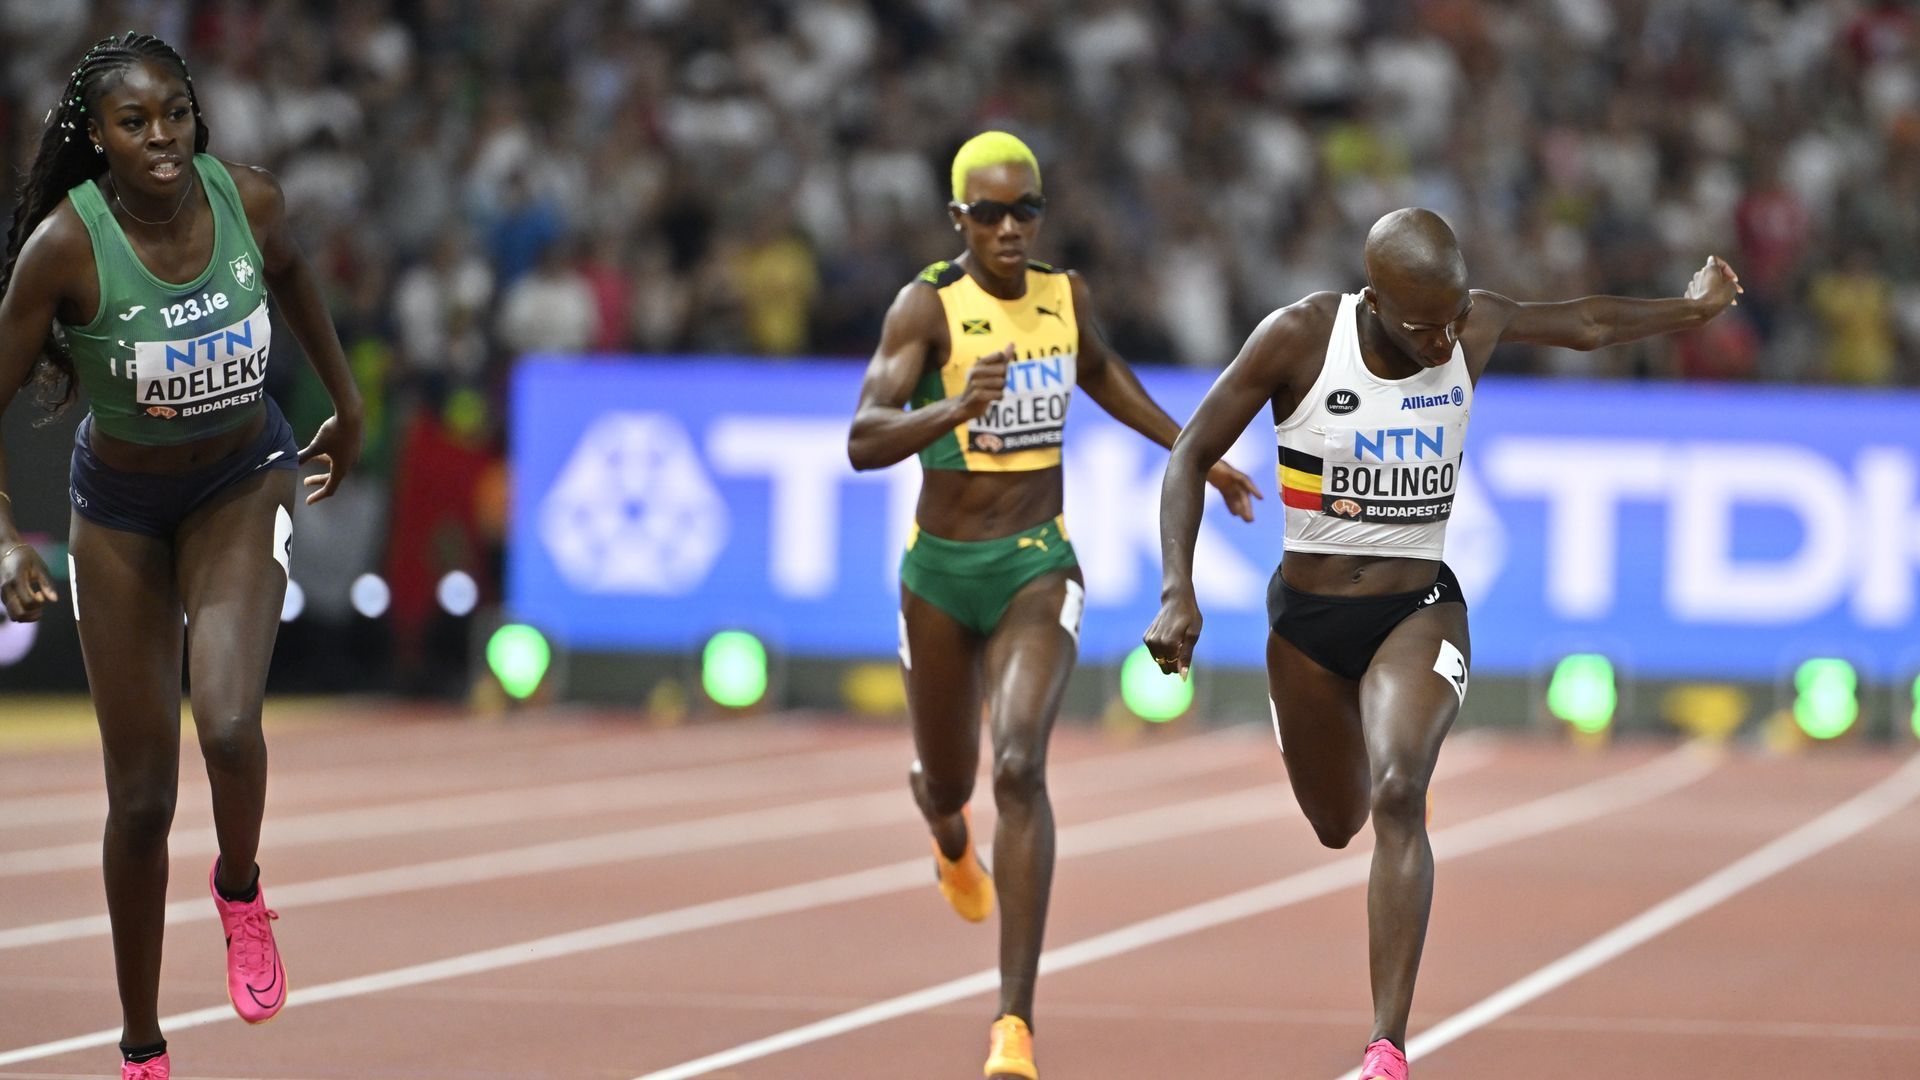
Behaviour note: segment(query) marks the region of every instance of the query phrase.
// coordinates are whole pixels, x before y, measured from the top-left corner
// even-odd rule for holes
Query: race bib
[[[243,320],[204,334],[172,341],[141,341],[134,344],[135,405],[146,415],[166,420],[191,418],[262,401],[272,331],[265,301]]]
[[[1458,482],[1466,423],[1461,421],[1378,429],[1335,428],[1328,430],[1321,490],[1321,510],[1328,515],[1355,521],[1390,524],[1424,524],[1449,520]]]
[[[1062,352],[1013,362],[1008,365],[1004,395],[990,406],[985,414],[968,424],[969,450],[993,454],[1061,446],[1066,417],[1076,379],[1076,353]]]

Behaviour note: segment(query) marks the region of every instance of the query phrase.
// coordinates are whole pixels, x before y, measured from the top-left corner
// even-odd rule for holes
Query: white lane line
[[[297,846],[526,822],[772,794],[870,776],[877,766],[899,759],[899,747],[864,746],[781,757],[734,761],[669,772],[603,777],[280,817],[269,814],[262,827],[262,849],[273,853]],[[0,879],[99,867],[101,842],[97,840],[0,853]],[[175,830],[168,840],[171,857],[213,855],[218,849],[216,829],[210,826]]]
[[[903,781],[884,791],[734,813],[556,841],[309,881],[270,885],[271,903],[282,912],[319,904],[374,898],[693,853],[897,823],[918,818]],[[1232,743],[1252,741],[1243,729],[1227,729],[1166,744],[1064,763],[1053,772],[1077,796],[1131,790],[1240,766]],[[108,915],[99,914],[0,929],[0,951],[110,934]],[[168,903],[164,916],[167,925],[214,921],[215,912],[205,897]]]
[[[1714,768],[1719,758],[1689,746],[1628,771],[1440,830],[1431,836],[1436,861],[1454,858],[1566,828],[1664,795],[1699,780]],[[1366,882],[1371,856],[1362,852],[1259,886],[1149,919],[1042,953],[1041,975],[1067,970],[1273,911]],[[854,1010],[645,1075],[639,1080],[685,1080],[998,989],[999,971],[990,969]]]
[[[287,1008],[396,989],[663,937],[926,887],[927,861],[921,857],[882,867],[721,900],[367,976],[296,990],[288,997]],[[1058,859],[1068,859],[1268,820],[1288,796],[1280,784],[1126,814],[1060,830]],[[1227,728],[1172,743],[1068,763],[1054,773],[1088,773],[1088,787],[1122,791],[1140,781],[1177,779],[1241,763],[1216,761],[1215,747],[1254,741],[1246,728]],[[0,1054],[0,1066],[113,1044],[120,1032],[112,1028]],[[1441,776],[1458,776],[1483,766],[1498,756],[1490,741],[1466,740],[1440,766]],[[163,1018],[163,1029],[171,1031],[222,1022],[235,1016],[224,1004]]]
[[[55,1073],[26,1073],[10,1072],[0,1072],[0,1080],[82,1080],[82,1075],[69,1072]],[[258,1077],[241,1077],[227,1078],[195,1073],[192,1080],[258,1080]]]
[[[719,900],[393,970],[292,990],[284,1007],[290,1009],[587,953],[684,933],[799,912],[929,887],[929,860],[923,856],[880,867]],[[1058,859],[1065,860],[1270,820],[1287,795],[1284,785],[1265,786],[1126,814],[1060,830]],[[114,1044],[121,1031],[117,1027],[0,1053],[0,1066]],[[162,1018],[161,1027],[169,1033],[236,1019],[230,1006],[223,1004]]]
[[[1820,1040],[1831,1039],[1920,1042],[1920,1025],[1858,1024],[1787,1020],[1745,1020],[1737,1021],[1676,1017],[1574,1017],[1530,1014],[1503,1018],[1503,1025],[1509,1028],[1564,1033],[1573,1032],[1690,1037],[1734,1037],[1754,1039],[1779,1037]],[[1363,1021],[1371,1022],[1371,1014],[1364,1014]]]
[[[0,829],[21,828],[81,820],[103,818],[108,806],[104,788],[85,792],[40,794],[0,800]]]
[[[687,768],[750,764],[776,765],[798,753],[804,737],[768,730],[664,747],[652,745],[646,735],[605,739],[573,739],[548,747],[514,745],[433,758],[430,764],[438,770],[453,761],[474,761],[482,765],[503,759],[515,762],[529,774],[548,775],[582,765],[603,766],[623,753],[646,766],[629,774],[636,779],[664,777]],[[344,798],[385,795],[428,785],[472,789],[472,771],[421,775],[426,755],[409,755],[406,759],[332,764],[276,771],[272,784],[277,801],[299,801],[319,797],[336,804]],[[96,823],[104,819],[107,803],[105,791],[97,783],[86,791],[44,793],[0,800],[0,830],[76,822]],[[188,781],[204,790],[204,781],[197,778]],[[834,748],[849,752],[869,747]]]
[[[1572,952],[1411,1038],[1407,1047],[1410,1060],[1430,1053],[1557,989],[1750,888],[1865,831],[1920,798],[1920,756],[1916,756],[1885,779],[1806,824],[1778,838]],[[1339,1080],[1358,1080],[1359,1069],[1344,1074]]]

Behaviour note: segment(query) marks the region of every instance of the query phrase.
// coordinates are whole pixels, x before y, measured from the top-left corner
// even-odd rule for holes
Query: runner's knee
[[[1426,812],[1427,782],[1415,770],[1390,764],[1374,781],[1372,796],[1372,813],[1376,823],[1385,823],[1391,826],[1411,828],[1424,824]]]
[[[959,812],[972,797],[974,779],[973,772],[969,770],[944,779],[922,769],[917,769],[919,787],[931,811],[940,816],[949,816]]]
[[[265,746],[258,713],[220,711],[203,718],[196,715],[200,747],[208,769],[215,772],[241,772],[256,767],[264,754]]]
[[[1302,809],[1320,842],[1326,847],[1333,849],[1343,849],[1366,823],[1366,811],[1364,805],[1356,803],[1352,806],[1327,806],[1302,804]]]
[[[993,770],[994,787],[997,802],[1002,805],[1012,802],[1032,802],[1044,797],[1046,786],[1043,756],[1024,749],[1007,749],[996,753]]]
[[[110,790],[107,831],[110,842],[136,850],[165,845],[175,813],[177,787],[174,777],[170,775],[121,784]]]

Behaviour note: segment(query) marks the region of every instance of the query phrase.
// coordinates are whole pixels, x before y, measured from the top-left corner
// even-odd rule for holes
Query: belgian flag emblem
[[[986,336],[992,332],[990,321],[986,319],[962,319],[962,330],[965,335],[974,336]]]
[[[1284,446],[1280,446],[1278,476],[1284,506],[1324,513],[1323,484],[1324,459]]]

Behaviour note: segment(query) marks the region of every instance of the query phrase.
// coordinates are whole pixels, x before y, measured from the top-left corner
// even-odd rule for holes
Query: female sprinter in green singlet
[[[71,471],[70,590],[103,745],[109,804],[102,855],[120,997],[124,1080],[166,1080],[170,1066],[157,1014],[168,867],[167,840],[176,799],[183,646],[189,652],[193,714],[211,785],[219,850],[209,882],[227,940],[227,986],[234,1009],[251,1024],[274,1017],[286,1000],[286,981],[255,863],[265,795],[266,751],[261,729],[262,697],[286,585],[297,462],[326,462],[309,504],[331,495],[360,453],[361,401],[312,273],[288,232],[281,189],[268,174],[205,155],[208,137],[185,65],[175,51],[154,37],[131,32],[98,42],[82,59],[51,113],[18,203],[0,269],[0,412],[38,366],[61,404],[84,387],[91,409],[77,432]],[[269,296],[325,384],[337,410],[303,451],[263,387],[270,350]],[[19,536],[8,500],[0,497],[0,594],[12,619],[32,620],[57,598],[46,564]]]
[[[991,131],[967,141],[953,160],[950,217],[967,244],[959,259],[930,266],[896,296],[866,375],[848,443],[856,469],[884,468],[918,452],[925,476],[902,569],[901,650],[916,750],[910,785],[932,834],[941,891],[963,918],[983,921],[995,906],[996,887],[975,856],[967,809],[976,776],[982,699],[987,703],[992,732],[1002,989],[984,1074],[1036,1079],[1032,1048],[1032,1007],[1054,856],[1054,824],[1044,778],[1048,737],[1076,654],[1083,600],[1081,576],[1062,519],[1061,441],[1067,406],[1076,387],[1119,420],[1166,448],[1180,431],[1093,327],[1089,290],[1079,275],[1028,259],[1045,206],[1037,161],[1019,138]],[[1257,491],[1249,478],[1222,463],[1208,476],[1236,514],[1250,521]]]

